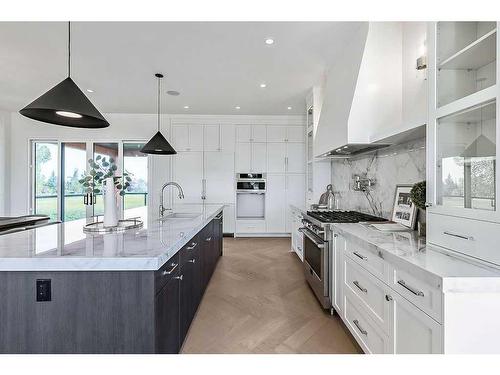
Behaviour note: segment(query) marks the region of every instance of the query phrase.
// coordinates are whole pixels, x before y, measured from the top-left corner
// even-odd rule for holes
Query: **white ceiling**
[[[72,77],[84,92],[89,87],[95,93],[86,93],[101,112],[142,113],[156,113],[156,96],[157,84],[153,73],[164,72],[163,91],[176,90],[182,93],[176,97],[163,95],[163,112],[198,114],[303,114],[305,95],[313,84],[317,83],[347,42],[350,35],[360,24],[352,22],[95,22],[72,22]],[[67,76],[67,24],[59,22],[36,23],[0,22],[0,108],[16,112]],[[276,41],[274,45],[268,46],[264,42],[270,36]],[[268,85],[264,90],[259,85],[264,82]]]

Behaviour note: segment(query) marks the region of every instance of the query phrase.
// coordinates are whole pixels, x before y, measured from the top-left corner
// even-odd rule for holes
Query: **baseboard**
[[[281,238],[291,237],[291,233],[234,233],[234,237],[238,237],[242,238],[247,237],[261,237],[270,238],[283,237]]]
[[[223,237],[233,237],[235,236],[234,233],[223,233]]]

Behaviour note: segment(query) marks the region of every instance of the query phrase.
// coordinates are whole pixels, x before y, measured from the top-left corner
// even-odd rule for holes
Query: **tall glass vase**
[[[104,203],[104,227],[113,227],[118,225],[118,213],[117,192],[115,188],[114,181],[113,177],[109,177],[104,180],[104,189],[103,193]]]

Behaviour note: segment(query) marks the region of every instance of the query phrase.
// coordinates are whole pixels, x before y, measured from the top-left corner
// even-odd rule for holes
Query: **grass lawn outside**
[[[86,207],[83,203],[83,196],[67,196],[65,199],[65,208],[64,221],[68,221],[85,218],[86,214]],[[36,199],[36,214],[44,214],[49,216],[51,220],[57,220],[57,197],[50,197],[46,198],[40,197]],[[135,208],[144,206],[145,198],[143,194],[126,194],[124,198],[125,209]],[[96,203],[94,207],[94,214],[103,215],[103,203],[102,194],[96,197]]]

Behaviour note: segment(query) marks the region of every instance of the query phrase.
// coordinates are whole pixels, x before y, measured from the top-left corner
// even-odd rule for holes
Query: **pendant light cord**
[[[68,77],[72,76],[71,75],[71,23],[72,22],[68,21]]]
[[[160,131],[160,107],[161,103],[160,99],[161,91],[161,77],[158,77],[158,106],[157,104],[158,110],[158,131]]]

